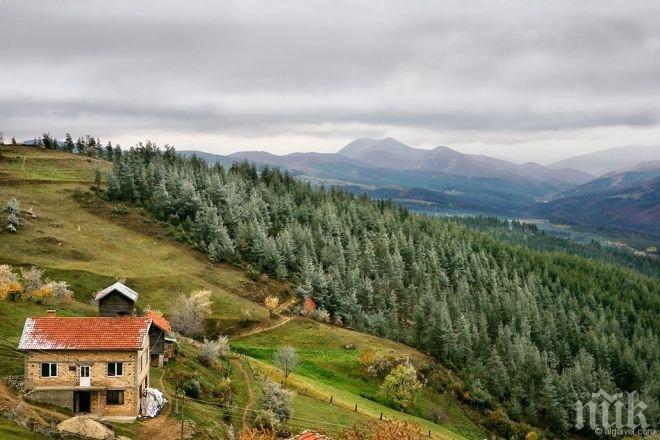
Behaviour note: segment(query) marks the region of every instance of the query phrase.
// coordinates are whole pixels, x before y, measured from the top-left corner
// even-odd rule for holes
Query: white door
[[[80,366],[80,386],[84,386],[86,387],[90,386],[90,366]]]

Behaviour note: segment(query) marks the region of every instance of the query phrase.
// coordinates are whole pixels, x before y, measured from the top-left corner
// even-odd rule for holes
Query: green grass
[[[0,181],[16,183],[23,181],[55,182],[92,182],[93,171],[98,167],[103,172],[110,170],[111,164],[103,160],[88,158],[59,151],[47,150],[34,147],[22,146],[2,146],[3,157],[0,172]]]
[[[15,235],[0,229],[0,262],[23,266],[36,265],[46,270],[50,278],[69,282],[78,300],[85,302],[90,300],[95,292],[120,278],[126,279],[128,285],[141,294],[137,305],[142,308],[149,305],[168,314],[172,303],[177,296],[199,289],[206,289],[212,291],[213,311],[212,322],[216,331],[231,333],[239,329],[239,321],[244,312],[248,312],[255,321],[268,320],[266,309],[252,301],[255,295],[274,290],[286,292],[286,286],[269,280],[255,283],[240,269],[232,266],[211,264],[203,255],[169,238],[164,228],[139,209],[131,208],[128,214],[120,214],[113,210],[114,205],[100,201],[87,193],[98,161],[89,162],[84,158],[66,153],[23,147],[5,147],[4,159],[0,163],[0,202],[16,196],[24,210],[32,207],[38,218],[21,215],[26,224]],[[108,162],[101,162],[102,167],[109,168]],[[19,152],[6,152],[7,148]]]
[[[362,426],[370,417],[335,405],[331,405],[326,401],[319,400],[300,394],[296,394],[294,398],[294,419],[290,422],[293,432],[297,433],[303,430],[308,429],[312,426],[323,430],[328,434],[334,434],[353,425]]]
[[[282,345],[291,345],[296,348],[300,362],[295,374],[290,381],[291,386],[303,392],[327,401],[332,395],[337,403],[350,410],[356,404],[370,415],[376,417],[382,412],[393,417],[404,417],[402,413],[387,407],[376,401],[379,382],[365,373],[360,365],[359,356],[364,349],[372,349],[381,353],[394,352],[409,356],[418,369],[427,364],[432,360],[408,346],[376,337],[307,320],[294,320],[283,326],[233,341],[232,346],[237,350],[257,360],[261,366],[267,365],[267,371],[277,376],[276,371],[271,368],[275,351]],[[481,439],[485,433],[471,421],[466,412],[455,399],[446,394],[437,393],[427,387],[418,398],[408,417],[412,417],[426,429],[431,429],[445,438],[452,438],[454,432],[463,434],[466,438]],[[436,408],[449,416],[440,427],[426,420]],[[344,348],[351,343],[355,349]]]
[[[31,431],[11,421],[4,419],[0,418],[0,439],[23,440],[46,440],[49,438]]]

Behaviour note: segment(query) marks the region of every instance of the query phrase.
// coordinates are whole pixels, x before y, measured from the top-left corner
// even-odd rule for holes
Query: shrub
[[[198,336],[203,334],[205,319],[211,315],[211,291],[197,291],[192,293],[187,297],[184,295],[179,296],[173,305],[170,320],[173,328],[183,334],[189,336]]]
[[[316,309],[313,313],[313,319],[314,319],[320,322],[329,323],[331,319],[330,314],[327,310],[323,309]]]
[[[384,355],[378,354],[372,350],[365,350],[360,356],[360,361],[366,373],[373,377],[381,378],[387,375],[391,370],[397,366],[405,364],[406,358],[400,355],[391,353]]]
[[[21,225],[20,216],[20,202],[15,198],[11,198],[6,202],[4,206],[4,210],[7,215],[7,222],[6,229],[11,232],[16,232]]]
[[[284,389],[278,384],[266,379],[263,384],[262,389],[262,393],[260,399],[260,407],[261,409],[259,414],[263,416],[263,420],[261,420],[264,429],[273,428],[281,432],[286,431],[289,420],[293,414],[293,392]],[[271,416],[275,423],[270,426],[265,425]]]
[[[53,296],[53,289],[47,283],[38,289],[30,292],[29,294],[30,298],[35,300],[38,303],[42,303],[44,299]]]
[[[340,431],[336,437],[337,440],[422,440],[422,432],[420,426],[406,421],[399,421],[389,420],[380,422],[376,421],[370,421],[366,423],[366,429],[358,429],[354,424],[351,429]]]
[[[52,296],[60,298],[71,299],[73,296],[73,292],[69,288],[68,282],[63,281],[51,281],[47,284],[52,290]]]
[[[269,310],[270,316],[272,317],[274,316],[278,306],[279,306],[279,301],[278,297],[274,296],[267,296],[264,301],[264,303],[265,307]]]
[[[190,379],[183,384],[182,388],[186,396],[190,397],[194,399],[199,399],[201,395],[201,386],[200,382],[196,379]]]
[[[276,440],[276,435],[275,431],[271,429],[269,430],[264,429],[250,428],[245,425],[238,435],[238,440]],[[259,415],[256,417],[259,418]]]
[[[34,266],[27,270],[21,268],[21,276],[23,283],[24,288],[26,293],[30,293],[39,290],[44,284],[42,279],[44,271]]]
[[[199,361],[205,365],[210,366],[214,365],[218,358],[225,358],[229,353],[230,349],[228,339],[226,336],[219,336],[216,341],[208,341],[205,339],[201,349],[200,355],[198,357]]]

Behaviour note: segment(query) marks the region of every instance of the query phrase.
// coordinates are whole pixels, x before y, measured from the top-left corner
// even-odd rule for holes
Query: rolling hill
[[[356,384],[374,390],[379,384],[362,373],[352,382],[346,381],[347,367],[354,368],[358,354],[367,346],[380,352],[394,351],[411,355],[420,368],[430,362],[428,356],[401,344],[304,319],[272,318],[261,304],[265,295],[277,295],[284,301],[292,295],[290,285],[263,276],[254,281],[244,266],[210,263],[205,255],[176,240],[178,232],[153,219],[141,208],[119,203],[105,202],[90,191],[95,169],[108,170],[110,163],[61,152],[21,146],[3,147],[3,157],[0,161],[0,200],[17,197],[25,210],[31,206],[36,217],[23,216],[26,224],[16,234],[0,231],[0,263],[23,267],[39,265],[50,279],[68,281],[76,295],[73,301],[51,299],[42,304],[26,301],[0,301],[0,336],[6,342],[0,349],[0,376],[22,373],[22,356],[10,347],[17,342],[26,317],[44,315],[47,308],[55,308],[63,315],[93,315],[97,311],[90,301],[95,291],[122,277],[140,293],[139,308],[150,305],[167,313],[174,297],[198,288],[212,291],[213,314],[207,322],[207,336],[212,337],[220,333],[239,338],[231,345],[247,355],[226,360],[217,370],[198,363],[199,344],[180,337],[180,354],[175,362],[162,369],[152,368],[152,382],[159,385],[171,401],[177,385],[193,377],[202,382],[202,398],[186,402],[185,425],[198,438],[216,438],[228,428],[230,422],[238,429],[252,420],[262,376],[281,380],[280,371],[272,366],[272,357],[249,347],[278,347],[286,340],[301,348],[301,367],[289,385],[298,392],[294,398],[293,432],[319,427],[330,433],[379,417],[416,420],[437,439],[479,439],[488,434],[473,420],[481,420],[477,413],[450,393],[428,388],[409,416],[361,394]],[[119,433],[130,438],[169,438],[172,432],[178,432],[181,418],[170,404],[159,418],[130,425],[116,425]],[[0,419],[0,438],[43,438],[36,434]],[[225,375],[231,377],[233,406],[223,407],[214,390]],[[435,408],[440,408],[444,417],[440,424],[433,422]],[[460,380],[440,366],[435,365],[450,380],[460,384]],[[323,353],[335,357],[335,361],[322,363]],[[298,340],[286,339],[285,335],[298,335]],[[356,350],[344,349],[349,344],[358,345]],[[331,394],[337,400],[331,405],[327,402]],[[350,360],[345,366],[338,360]],[[336,376],[340,368],[344,376]]]

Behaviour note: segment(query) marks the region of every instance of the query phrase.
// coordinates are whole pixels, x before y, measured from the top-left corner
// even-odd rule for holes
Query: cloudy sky
[[[47,131],[61,138],[67,130],[75,136],[90,133],[127,146],[144,139],[220,153],[254,148],[279,153],[298,151],[333,152],[355,138],[392,136],[418,147],[450,146],[464,152],[477,152],[520,161],[534,160],[544,163],[575,154],[628,144],[660,145],[660,3],[629,0],[581,2],[501,1],[262,1],[164,2],[0,0],[0,131],[24,139]]]

